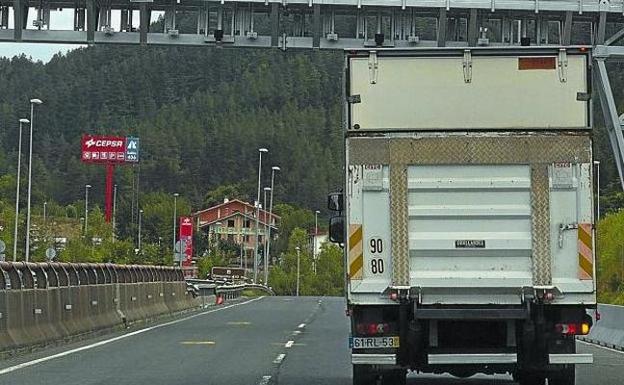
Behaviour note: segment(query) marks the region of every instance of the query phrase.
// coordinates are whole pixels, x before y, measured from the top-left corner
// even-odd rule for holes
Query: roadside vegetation
[[[597,229],[597,240],[596,244],[597,250],[598,300],[602,303],[609,303],[613,304],[624,305],[624,211],[620,210],[609,213],[599,221]]]

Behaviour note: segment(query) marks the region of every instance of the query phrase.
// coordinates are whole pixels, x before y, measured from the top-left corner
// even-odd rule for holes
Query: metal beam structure
[[[624,0],[316,0],[166,0],[144,1],[114,0],[0,0],[0,41],[78,44],[121,44],[260,47],[337,49],[375,47],[414,47],[534,44],[539,45],[547,44],[566,45],[570,42],[595,45],[605,43],[608,24],[624,24]],[[63,30],[51,30],[50,25],[60,9],[69,12],[74,9],[74,23]],[[585,36],[574,36],[573,24],[584,25]],[[149,31],[150,23],[159,19],[163,27]],[[36,20],[27,23],[30,9]]]
[[[596,90],[598,93],[599,99],[607,130],[622,188],[624,189],[624,136],[623,132],[624,126],[624,115],[619,114],[616,102],[613,94],[605,61],[610,58],[617,59],[624,59],[624,47],[620,46],[611,46],[604,45],[593,48],[595,68],[594,73]],[[614,36],[621,33],[621,31],[615,34]]]

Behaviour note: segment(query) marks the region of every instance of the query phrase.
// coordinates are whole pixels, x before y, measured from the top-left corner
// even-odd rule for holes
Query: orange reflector
[[[522,57],[518,59],[518,70],[552,70],[556,69],[556,57]]]

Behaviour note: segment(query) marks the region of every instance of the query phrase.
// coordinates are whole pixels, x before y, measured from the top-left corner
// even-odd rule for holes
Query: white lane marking
[[[259,297],[250,300],[203,312],[192,315],[176,320],[146,328],[125,334],[109,339],[63,352],[33,360],[0,370],[0,375],[6,374],[14,371],[35,365],[41,363],[66,356],[83,351],[88,350],[140,334],[163,327],[173,325],[182,322],[204,315],[246,304],[256,301],[265,297]]]
[[[293,340],[289,340],[285,345],[285,348],[290,348],[294,345],[294,341]]]
[[[286,354],[282,353],[278,355],[273,362],[275,364],[280,364],[283,360],[285,358]]]
[[[296,329],[293,333],[293,335],[296,335],[294,336],[301,334],[301,331],[297,330]]]
[[[271,378],[271,376],[263,376],[258,385],[268,385]]]
[[[302,329],[305,328],[306,324],[305,323],[301,323],[298,327],[298,329]]]
[[[583,344],[597,348],[606,350],[624,355],[624,351],[622,351],[608,347],[597,344],[592,343],[580,340],[577,340],[577,342],[579,342]]]

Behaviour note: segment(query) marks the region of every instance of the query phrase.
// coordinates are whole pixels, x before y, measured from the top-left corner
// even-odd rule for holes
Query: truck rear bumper
[[[593,354],[549,354],[548,356],[550,364],[593,364],[594,360],[593,358]]]
[[[517,363],[517,353],[490,353],[488,354],[428,354],[428,363],[431,365],[478,364],[513,364]]]
[[[352,364],[357,365],[396,365],[396,354],[368,354],[352,353]]]

